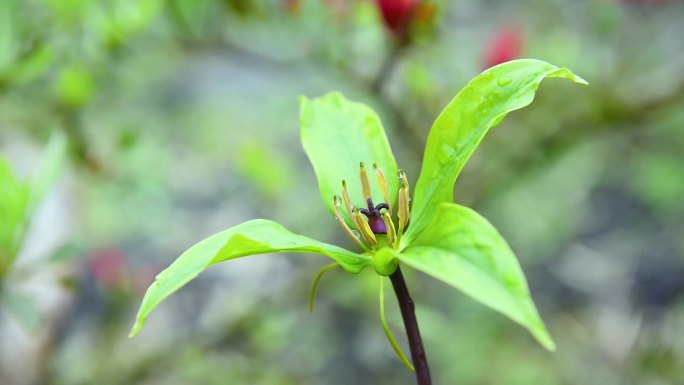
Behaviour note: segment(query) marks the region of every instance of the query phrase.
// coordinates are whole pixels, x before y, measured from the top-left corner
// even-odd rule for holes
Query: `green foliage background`
[[[571,68],[591,83],[589,88],[551,80],[541,87],[533,107],[513,113],[489,134],[461,174],[454,199],[481,212],[502,232],[520,259],[538,307],[559,348],[553,355],[538,347],[522,328],[425,276],[407,273],[436,384],[674,384],[684,382],[684,128],[684,43],[680,37],[684,6],[680,1],[434,1],[411,31],[411,42],[397,51],[372,1],[117,0],[5,0],[0,3],[0,150],[17,178],[29,181],[53,132],[61,129],[69,143],[67,165],[55,187],[34,210],[16,262],[0,280],[0,384],[410,384],[413,380],[386,343],[377,315],[377,283],[372,271],[357,277],[330,271],[319,288],[315,314],[305,311],[310,279],[327,260],[275,255],[232,261],[214,267],[155,311],[144,332],[131,341],[126,336],[143,292],[156,273],[199,239],[251,218],[264,217],[288,224],[291,231],[353,248],[320,202],[315,179],[299,142],[298,95],[317,96],[334,89],[372,106],[381,116],[400,166],[415,184],[428,130],[438,113],[465,83],[484,68],[486,53],[496,36],[516,30],[525,37],[521,56],[537,58]],[[395,334],[403,342],[400,314],[390,300],[386,310]]]

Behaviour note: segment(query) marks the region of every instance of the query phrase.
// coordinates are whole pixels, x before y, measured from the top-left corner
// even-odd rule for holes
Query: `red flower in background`
[[[121,291],[123,290],[128,292],[132,289],[134,293],[140,295],[144,294],[146,289],[154,280],[156,275],[161,271],[161,267],[154,263],[147,263],[134,269],[129,264],[124,253],[121,249],[114,246],[95,249],[86,261],[86,270],[98,285],[109,291]]]
[[[487,68],[512,60],[519,58],[522,53],[524,42],[524,34],[521,28],[517,26],[506,26],[499,29],[495,34],[493,38],[488,44],[484,53],[484,67]]]
[[[418,0],[376,0],[376,2],[386,27],[396,36],[402,35],[406,27],[410,20],[415,8],[418,4]]]
[[[114,289],[122,286],[125,282],[128,272],[128,268],[125,256],[120,249],[113,247],[106,247],[94,251],[87,261],[87,270],[98,284],[102,285],[105,289]]]

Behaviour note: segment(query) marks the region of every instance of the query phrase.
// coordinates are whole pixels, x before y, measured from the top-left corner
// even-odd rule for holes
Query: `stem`
[[[398,266],[396,270],[390,277],[399,304],[407,335],[417,380],[417,385],[431,385],[431,378],[425,352],[422,341],[415,313],[415,305],[411,298],[402,273]]]
[[[420,5],[420,1],[417,1],[412,8],[409,15],[405,19],[394,37],[393,44],[390,50],[385,58],[377,75],[371,84],[371,89],[373,93],[380,94],[383,86],[396,65],[397,65],[403,50],[411,44],[410,28],[415,16],[416,11]]]
[[[376,76],[373,80],[370,86],[372,93],[380,94],[385,83],[393,71],[395,66],[397,65],[404,47],[404,44],[400,43],[395,43],[390,49],[389,53],[387,55],[384,59],[378,72]]]

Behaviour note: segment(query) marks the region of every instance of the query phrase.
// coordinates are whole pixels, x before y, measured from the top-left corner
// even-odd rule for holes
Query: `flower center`
[[[365,215],[368,220],[368,223],[371,229],[374,234],[387,234],[387,227],[385,223],[381,212],[379,210],[384,209],[388,211],[390,207],[388,203],[381,203],[376,206],[373,206],[372,198],[367,198],[367,205],[368,209],[361,209],[359,210],[361,214]]]
[[[392,216],[392,204],[384,173],[377,165],[373,165],[377,180],[385,202],[374,205],[372,198],[370,183],[363,163],[360,163],[360,178],[362,194],[365,200],[366,208],[359,209],[351,204],[348,193],[346,181],[342,180],[342,196],[334,196],[333,207],[335,216],[347,235],[364,249],[374,248],[378,243],[376,235],[385,234],[390,245],[397,247],[397,241],[408,224],[409,210],[409,190],[408,181],[404,172],[400,170],[398,175],[400,183],[397,204],[398,228],[394,222]],[[348,220],[343,217],[340,208],[343,204],[346,209]]]

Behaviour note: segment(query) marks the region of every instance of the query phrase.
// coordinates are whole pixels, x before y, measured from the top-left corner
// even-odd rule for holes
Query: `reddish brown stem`
[[[431,385],[431,378],[426,356],[415,313],[415,305],[411,298],[402,273],[399,266],[396,271],[390,275],[390,278],[399,304],[407,335],[418,385]]]

